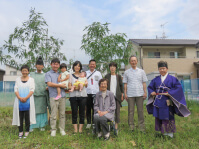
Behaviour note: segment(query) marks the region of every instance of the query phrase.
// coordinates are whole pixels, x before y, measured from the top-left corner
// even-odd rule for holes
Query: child
[[[79,88],[79,92],[80,91],[82,90],[84,86],[88,84],[86,76],[86,72],[84,71],[83,70],[80,74],[79,78],[78,79],[73,85],[71,88],[72,89],[68,91],[73,92],[75,88]]]
[[[58,84],[63,84],[67,87],[65,88],[68,88],[68,83],[69,75],[70,77],[68,70],[67,72],[67,68],[66,64],[62,63],[60,66],[60,69],[62,73],[60,74],[58,78],[58,82],[61,82]],[[61,90],[58,86],[57,91],[58,94],[57,97],[54,99],[57,100],[60,98],[61,98]]]
[[[21,70],[22,76],[17,78],[16,80],[15,87],[14,86],[16,96],[14,104],[13,113],[13,120],[12,125],[17,125],[19,128],[19,138],[22,138],[23,136],[23,120],[25,117],[25,132],[24,138],[28,137],[30,124],[36,124],[35,115],[34,98],[33,94],[35,89],[35,86],[34,79],[28,76],[29,74],[29,68],[27,65],[23,65],[21,68]]]

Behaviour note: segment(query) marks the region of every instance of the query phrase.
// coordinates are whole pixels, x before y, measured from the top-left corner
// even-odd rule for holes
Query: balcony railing
[[[186,58],[186,56],[177,56],[179,57],[171,56],[143,56],[143,58],[169,58],[173,59],[177,58],[175,59],[180,58]]]

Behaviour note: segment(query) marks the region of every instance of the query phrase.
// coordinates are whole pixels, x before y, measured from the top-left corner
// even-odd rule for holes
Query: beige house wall
[[[21,77],[21,71],[16,69],[16,68],[11,67],[7,65],[6,66],[5,71],[5,75],[3,77],[3,81],[16,81],[16,77],[17,79],[20,75]],[[17,75],[11,75],[10,72],[12,71],[16,71],[17,73]]]
[[[190,75],[191,80],[192,79],[197,78],[197,70],[193,63],[197,61],[199,61],[199,59],[187,58],[182,59],[164,58],[143,58],[143,69],[145,70],[146,74],[148,74],[155,71],[159,71],[158,70],[157,64],[160,60],[167,61],[168,65],[168,67],[169,71],[176,72],[178,76],[179,75]]]
[[[192,46],[193,47],[188,47],[184,48],[186,49],[186,58],[197,58],[197,51],[196,53],[197,49],[196,48]]]

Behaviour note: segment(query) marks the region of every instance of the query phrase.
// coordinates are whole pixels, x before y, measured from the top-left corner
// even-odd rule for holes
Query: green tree
[[[87,31],[87,33],[83,35],[81,50],[85,50],[86,54],[90,55],[91,57],[97,61],[98,65],[97,67],[102,71],[109,70],[108,68],[108,64],[112,61],[116,62],[118,64],[118,68],[121,68],[121,64],[128,64],[128,59],[130,54],[132,50],[132,44],[129,44],[130,41],[127,41],[126,38],[127,38],[126,34],[122,33],[113,34],[109,34],[110,31],[108,27],[109,23],[102,24],[99,22],[94,22],[90,25],[85,27],[84,31]]]
[[[19,68],[22,64],[28,64],[30,67],[31,72],[34,68],[35,70],[35,65],[36,61],[39,56],[42,56],[43,59],[45,64],[45,68],[44,71],[46,71],[50,69],[50,63],[52,59],[56,57],[60,59],[61,61],[65,61],[67,60],[64,54],[60,52],[60,49],[63,44],[63,40],[61,40],[57,39],[52,36],[48,37],[48,26],[45,20],[42,16],[42,13],[35,12],[35,9],[31,8],[29,18],[30,19],[24,22],[23,22],[21,27],[17,27],[14,29],[14,33],[9,35],[9,38],[1,48],[0,51],[0,62]]]

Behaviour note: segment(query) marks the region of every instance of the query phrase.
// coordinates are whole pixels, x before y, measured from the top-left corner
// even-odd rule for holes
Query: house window
[[[189,80],[190,79],[190,75],[181,75],[177,76],[178,80]]]
[[[170,58],[178,58],[178,52],[170,52]]]
[[[160,58],[160,52],[148,52],[148,58]]]
[[[199,51],[195,51],[198,52],[196,54],[198,59],[199,57]]]
[[[12,76],[16,76],[17,75],[17,71],[10,71],[10,75]]]

